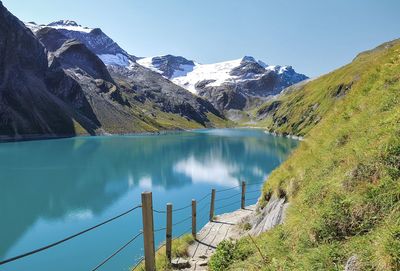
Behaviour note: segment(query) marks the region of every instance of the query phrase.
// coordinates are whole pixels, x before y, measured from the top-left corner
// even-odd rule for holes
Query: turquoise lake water
[[[220,190],[239,185],[242,179],[249,184],[263,182],[272,170],[281,164],[298,144],[297,140],[269,135],[260,130],[252,129],[215,129],[157,135],[117,136],[103,137],[85,137],[0,144],[0,261],[48,244],[108,219],[140,203],[141,191],[153,191],[153,208],[164,211],[166,203],[171,202],[175,209],[191,204],[191,198],[200,199],[214,188]],[[0,271],[68,271],[90,270],[142,229],[141,213],[139,209],[123,217],[86,234],[53,248],[0,267]],[[143,255],[143,240],[141,236],[123,251],[99,270],[129,270]],[[240,208],[240,195],[223,202],[216,202],[217,214]],[[198,204],[198,230],[207,222],[209,209],[209,197]],[[255,204],[260,185],[249,185],[246,205]],[[173,235],[177,236],[190,229],[191,220],[173,227]],[[154,213],[155,229],[165,227],[165,214]],[[189,208],[175,213],[172,221],[177,222],[191,215]],[[236,194],[241,190],[237,188],[217,194],[216,199]],[[165,231],[155,233],[156,246],[165,239]]]

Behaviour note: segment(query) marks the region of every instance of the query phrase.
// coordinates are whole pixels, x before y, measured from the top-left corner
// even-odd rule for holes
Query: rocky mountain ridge
[[[251,101],[255,98],[264,99],[280,93],[283,89],[309,78],[302,74],[296,73],[294,69],[290,66],[268,65],[261,61],[249,56],[245,56],[240,59],[211,64],[200,64],[180,56],[165,55],[156,57],[142,58],[137,60],[138,63],[152,70],[161,74],[176,84],[181,86],[194,93],[209,100],[215,107],[222,111],[233,109],[242,110],[252,105]]]

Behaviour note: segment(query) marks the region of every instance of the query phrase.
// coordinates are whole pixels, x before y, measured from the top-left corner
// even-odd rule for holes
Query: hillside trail
[[[219,243],[226,239],[237,239],[241,237],[243,233],[239,226],[240,222],[244,220],[246,217],[255,212],[256,208],[256,205],[246,206],[246,209],[240,209],[230,213],[227,213],[216,216],[214,220],[206,224],[197,234],[195,241],[188,248],[188,259],[175,259],[175,265],[186,266],[190,265],[190,267],[182,268],[179,270],[194,270],[198,271],[203,270],[208,270],[208,262],[211,256],[214,252]]]

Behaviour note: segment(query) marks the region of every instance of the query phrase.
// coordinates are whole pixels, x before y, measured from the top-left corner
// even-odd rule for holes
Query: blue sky
[[[3,0],[3,4],[15,15],[24,21],[34,21],[38,23],[47,23],[62,19],[72,19],[85,26],[99,27],[130,53],[139,56],[149,56],[167,54],[181,55],[202,63],[209,63],[239,58],[245,55],[251,55],[269,64],[292,65],[296,70],[309,76],[315,76],[328,72],[349,62],[361,51],[372,48],[383,42],[400,37],[400,0],[241,0],[116,0],[112,1],[100,0]]]

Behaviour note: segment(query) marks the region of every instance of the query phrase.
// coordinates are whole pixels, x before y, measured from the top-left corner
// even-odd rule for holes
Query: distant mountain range
[[[0,3],[0,99],[0,140],[11,140],[91,134],[150,132],[173,129],[183,129],[222,126],[231,125],[227,113],[230,109],[241,110],[248,109],[257,101],[263,101],[272,95],[280,93],[284,88],[307,78],[303,75],[296,73],[290,66],[270,66],[249,56],[237,60],[205,65],[177,56],[170,55],[150,58],[141,58],[130,54],[123,49],[100,29],[84,27],[73,21],[65,20],[54,22],[47,25],[39,25],[32,22],[23,24]]]
[[[308,78],[307,76],[295,72],[291,66],[268,65],[250,56],[246,56],[240,59],[212,64],[201,64],[183,57],[170,55],[140,58],[129,54],[98,28],[83,27],[74,21],[62,20],[45,25],[39,25],[32,23],[25,24],[33,31],[37,32],[41,29],[49,27],[57,30],[70,39],[76,39],[83,43],[93,52],[108,66],[118,66],[130,69],[136,63],[160,74],[165,78],[197,95],[201,96],[211,102],[215,107],[221,111],[232,109],[242,110],[252,105],[250,101],[255,97],[262,98],[278,94],[285,88]]]

